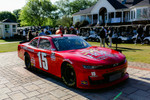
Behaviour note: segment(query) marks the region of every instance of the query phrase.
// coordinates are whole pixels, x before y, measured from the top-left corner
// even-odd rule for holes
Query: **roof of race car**
[[[75,36],[77,35],[68,34],[66,34],[62,36],[60,35],[53,35],[41,36],[38,37],[50,38],[49,37],[53,38],[66,37]]]

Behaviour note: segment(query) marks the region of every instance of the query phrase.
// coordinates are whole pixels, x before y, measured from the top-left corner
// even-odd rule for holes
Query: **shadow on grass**
[[[40,70],[36,69],[31,69],[33,70],[29,71],[40,77],[57,85],[55,86],[58,87],[58,91],[60,87],[61,89],[59,90],[63,90],[62,91],[66,89],[70,91],[71,92],[73,92],[78,95],[88,99],[91,100],[115,100],[122,99],[120,100],[126,99],[128,98],[129,100],[132,99],[136,100],[140,97],[141,98],[144,100],[145,96],[144,98],[141,94],[141,96],[137,96],[133,93],[139,90],[146,89],[150,89],[150,83],[147,83],[143,81],[132,78],[129,78],[129,79],[118,84],[110,87],[108,88],[101,89],[87,90],[75,88],[69,87],[64,84],[61,79],[48,73],[46,73]],[[141,85],[141,83],[146,84],[148,85]]]
[[[142,51],[142,49],[137,49],[124,47],[118,47],[117,46],[117,50],[124,51]],[[114,46],[113,45],[112,49],[116,50],[116,47]]]

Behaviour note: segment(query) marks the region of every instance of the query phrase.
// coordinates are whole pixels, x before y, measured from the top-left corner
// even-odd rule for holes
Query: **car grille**
[[[106,69],[115,67],[125,64],[126,60],[122,61],[122,62],[110,65],[106,65],[98,67],[97,69]]]
[[[123,68],[123,69],[110,73],[105,74],[101,75],[105,78],[102,80],[94,80],[94,81],[90,79],[90,76],[89,78],[90,84],[93,85],[98,85],[108,83],[110,82],[109,79],[111,75],[114,75],[118,73],[121,73],[121,77],[122,77],[126,74],[125,73],[126,68]]]

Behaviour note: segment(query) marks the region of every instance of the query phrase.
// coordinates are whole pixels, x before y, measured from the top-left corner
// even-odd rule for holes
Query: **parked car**
[[[150,44],[150,36],[146,37],[143,39],[143,40],[145,44]]]
[[[125,36],[119,36],[118,39],[120,39],[122,43],[128,43],[132,42],[132,36],[127,35]]]
[[[66,85],[71,87],[75,87],[83,89],[95,89],[109,87],[124,81],[129,77],[128,73],[126,72],[127,68],[127,61],[125,56],[121,53],[117,51],[108,48],[104,48],[97,46],[92,46],[87,42],[81,38],[75,35],[63,35],[65,36],[57,35],[51,35],[47,36],[42,36],[36,37],[29,42],[23,43],[18,45],[18,56],[23,60],[24,60],[26,68],[29,69],[36,68],[51,74],[60,78],[61,78]]]

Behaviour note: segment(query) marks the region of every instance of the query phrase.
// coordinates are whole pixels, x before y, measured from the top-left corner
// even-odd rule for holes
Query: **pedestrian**
[[[66,25],[64,28],[64,34],[69,34],[69,30]]]
[[[33,35],[31,30],[29,30],[28,35],[28,40],[31,41],[34,37],[34,35]]]
[[[40,35],[39,34],[38,30],[37,32],[36,30],[36,36]]]
[[[143,33],[143,27],[142,29],[141,25],[139,25],[137,31],[137,35],[135,43],[136,45],[137,40],[140,39],[141,43],[142,45],[143,43],[143,41],[142,37]]]
[[[57,30],[55,34],[58,34],[56,35],[60,34],[61,36],[65,33],[64,32],[63,26],[60,25],[58,30]]]
[[[52,33],[50,29],[50,27],[48,31],[47,30],[48,34],[48,35],[52,35]]]
[[[78,35],[77,34],[77,33],[75,29],[74,30],[74,26],[71,26],[70,29],[70,34]]]
[[[27,31],[23,30],[23,39],[26,40],[26,32]]]
[[[45,34],[43,29],[41,29],[41,34],[40,32],[38,36],[46,36],[46,34]]]
[[[109,27],[108,29],[108,33],[107,33],[109,41],[110,45],[109,43],[109,47],[112,47],[112,37],[113,29]]]
[[[105,40],[106,36],[104,27],[102,27],[102,28],[99,35],[100,37],[100,47],[102,47],[102,44],[104,48],[105,46]]]

